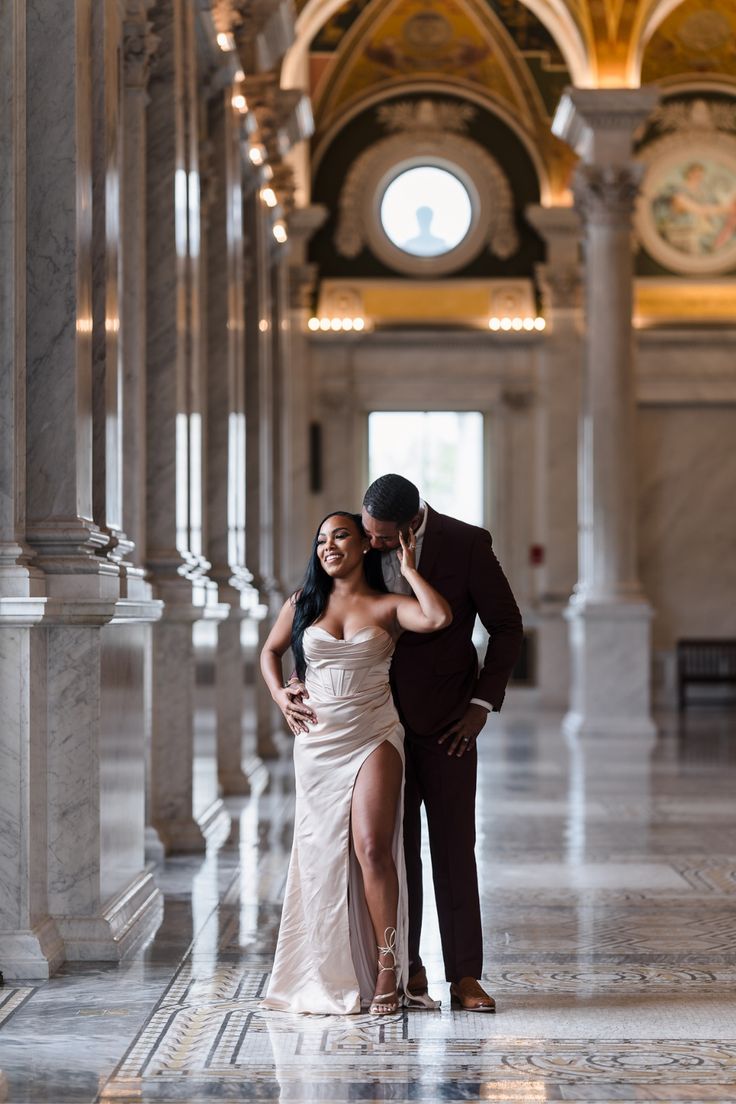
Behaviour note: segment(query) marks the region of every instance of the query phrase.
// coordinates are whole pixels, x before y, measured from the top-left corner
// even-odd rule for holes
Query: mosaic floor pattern
[[[275,768],[268,791],[239,805],[239,846],[168,862],[159,877],[167,900],[164,921],[153,943],[125,965],[69,965],[49,983],[0,988],[0,1102],[18,1104],[82,1104],[143,1101],[200,1104],[214,1100],[418,1104],[452,1101],[735,1101],[736,1089],[736,832],[731,793],[736,792],[736,741],[722,739],[736,719],[709,712],[686,740],[666,718],[656,747],[621,756],[620,748],[568,749],[553,722],[510,715],[485,734],[478,805],[479,861],[486,934],[486,983],[499,1002],[495,1018],[450,1010],[430,900],[425,921],[425,954],[433,992],[444,1001],[440,1013],[400,1013],[390,1018],[292,1016],[261,1010],[277,931],[290,841],[293,789],[288,763]]]

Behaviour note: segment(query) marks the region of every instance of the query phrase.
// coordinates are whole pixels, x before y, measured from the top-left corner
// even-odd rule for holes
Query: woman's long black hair
[[[360,514],[344,510],[332,511],[321,520],[316,532],[303,583],[292,600],[295,608],[291,640],[291,645],[297,677],[303,681],[306,671],[306,663],[303,647],[303,635],[306,628],[318,620],[325,611],[333,586],[333,580],[325,571],[319,559],[317,548],[319,533],[326,520],[335,516],[345,516],[353,520],[361,536],[366,536]],[[381,565],[381,552],[370,549],[363,559],[364,573],[369,586],[378,592],[386,592]]]

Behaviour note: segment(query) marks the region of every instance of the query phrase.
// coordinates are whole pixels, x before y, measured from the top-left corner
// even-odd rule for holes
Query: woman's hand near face
[[[399,535],[401,550],[397,554],[400,558],[402,576],[409,582],[414,594],[414,598],[399,597],[396,608],[396,619],[401,629],[417,632],[426,632],[435,631],[447,627],[452,621],[452,611],[446,600],[422,576],[416,566],[416,535],[411,530],[406,535],[401,531]]]
[[[416,572],[416,535],[410,530],[405,531],[400,530],[399,534],[400,546],[400,551],[396,551],[400,564],[401,574],[409,581],[412,572]]]

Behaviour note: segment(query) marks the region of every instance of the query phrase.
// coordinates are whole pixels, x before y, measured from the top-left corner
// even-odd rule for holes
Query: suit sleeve
[[[523,626],[520,612],[502,568],[492,549],[492,539],[488,532],[480,531],[471,551],[469,589],[481,621],[489,636],[488,645],[473,696],[490,702],[495,712],[500,710],[510,676],[520,654],[523,635]]]

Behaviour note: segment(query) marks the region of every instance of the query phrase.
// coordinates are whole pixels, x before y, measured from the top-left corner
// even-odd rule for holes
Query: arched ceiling
[[[572,83],[581,87],[636,87],[641,81],[641,61],[647,44],[662,23],[680,4],[680,0],[522,0],[526,8],[554,39],[569,71]],[[283,83],[287,88],[302,83],[305,69],[304,61],[313,41],[323,27],[337,16],[338,22],[351,23],[354,8],[358,16],[369,6],[376,15],[392,0],[296,0],[299,16],[297,24],[298,38],[285,62]],[[707,5],[700,0],[685,0],[685,5],[705,16],[723,14],[727,17],[730,0],[712,0]],[[449,0],[425,0],[416,6],[441,14],[447,10]],[[516,5],[514,0],[484,0],[491,9],[508,9]]]
[[[297,39],[285,58],[281,74],[282,87],[300,87],[311,94],[317,127],[311,151],[316,156],[348,120],[370,103],[411,90],[458,96],[483,103],[516,129],[538,165],[542,165],[550,197],[565,203],[572,159],[569,149],[551,135],[550,122],[563,87],[633,87],[656,80],[671,84],[715,81],[736,84],[736,0],[663,0],[297,0]],[[291,157],[302,203],[309,196],[309,153],[303,148]]]

